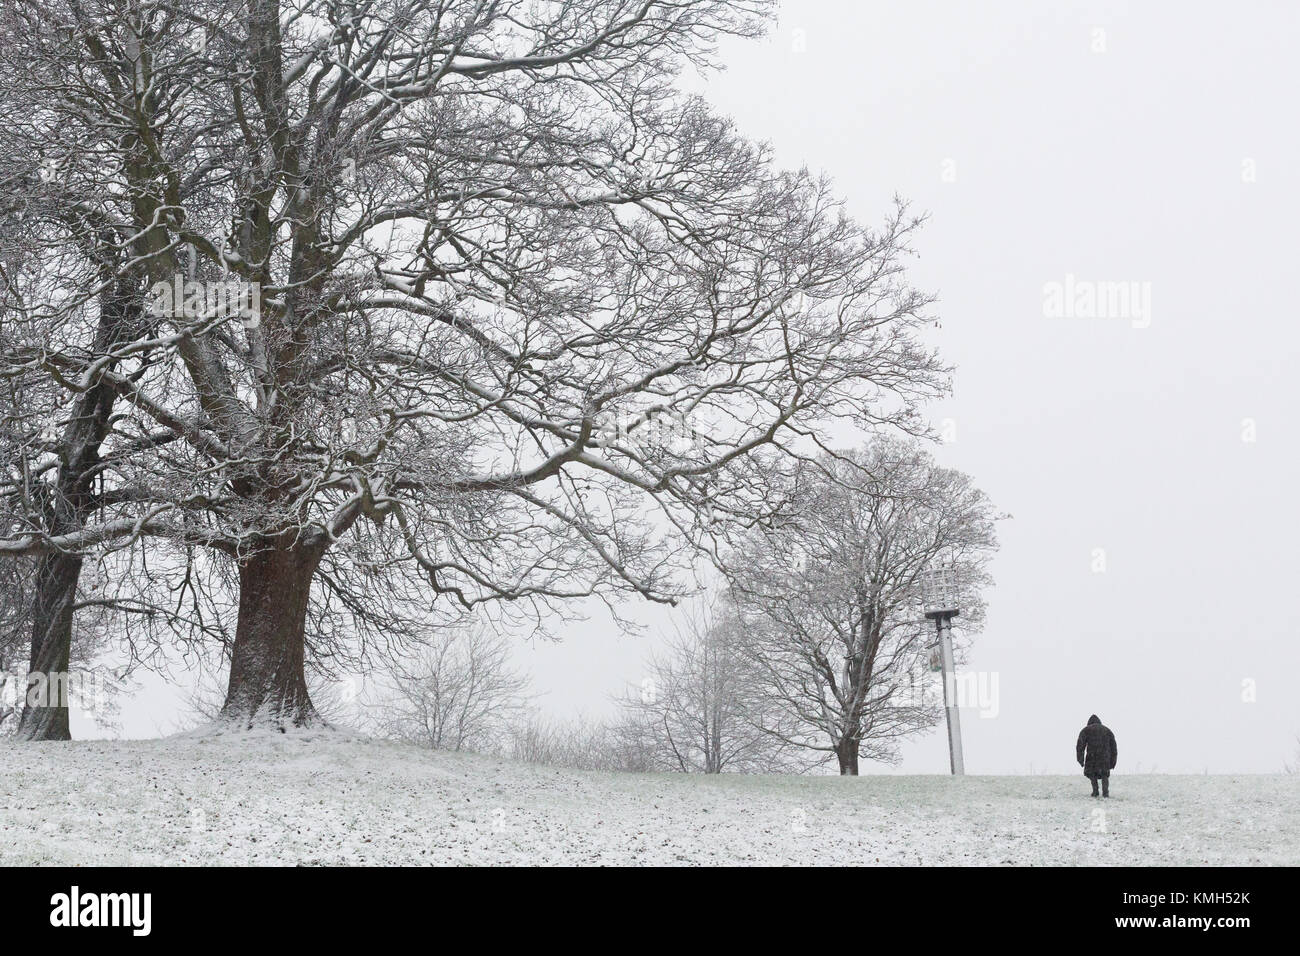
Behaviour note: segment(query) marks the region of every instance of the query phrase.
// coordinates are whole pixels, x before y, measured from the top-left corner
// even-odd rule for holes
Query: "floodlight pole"
[[[949,742],[951,775],[964,775],[964,765],[959,710],[956,691],[954,658],[951,634],[951,619],[953,614],[946,613],[933,616],[937,626],[940,646],[944,692],[944,698]]]
[[[928,569],[921,578],[922,602],[925,617],[935,620],[940,650],[949,743],[951,773],[955,776],[964,776],[964,765],[951,630],[951,619],[958,615],[961,595],[956,569],[941,566]]]

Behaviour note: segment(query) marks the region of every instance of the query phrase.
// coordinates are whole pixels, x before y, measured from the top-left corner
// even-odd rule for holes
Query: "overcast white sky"
[[[1300,572],[1293,501],[1300,481],[1295,364],[1300,355],[1295,283],[1300,252],[1300,131],[1294,119],[1300,84],[1300,4],[1124,3],[785,0],[780,25],[767,40],[727,43],[721,56],[729,68],[702,89],[749,137],[770,141],[781,164],[825,170],[858,219],[878,221],[896,191],[933,216],[918,240],[913,282],[940,295],[938,345],[958,368],[953,399],[932,410],[936,424],[948,419],[956,439],[936,451],[943,462],[968,472],[1013,519],[1003,524],[986,629],[971,654],[968,669],[998,676],[998,715],[963,711],[967,772],[1074,772],[1073,739],[1089,714],[1097,712],[1119,737],[1120,771],[1273,772],[1295,756],[1300,728],[1300,644],[1293,601]],[[605,712],[610,692],[641,678],[640,662],[666,618],[648,608],[649,636],[626,637],[601,615],[571,629],[562,644],[520,651],[555,714]],[[1067,278],[1150,284],[1150,317],[1052,318],[1044,314],[1044,286]],[[165,697],[154,690],[125,705],[125,733],[151,736],[168,725]],[[905,747],[901,773],[947,772],[943,726]]]

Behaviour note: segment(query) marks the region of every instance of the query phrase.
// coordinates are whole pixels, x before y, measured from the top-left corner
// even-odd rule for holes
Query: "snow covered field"
[[[0,864],[712,864],[1300,864],[1300,776],[1116,776],[1110,801],[1093,801],[1083,776],[969,777],[959,781],[945,776],[777,777],[634,775],[577,772],[327,734],[214,738],[192,735],[158,741],[80,742],[69,745],[0,743]]]

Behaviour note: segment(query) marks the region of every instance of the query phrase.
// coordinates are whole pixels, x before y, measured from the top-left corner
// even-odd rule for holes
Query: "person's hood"
[[[1087,722],[1087,725],[1100,724],[1101,722],[1098,716],[1094,714],[1090,716]]]

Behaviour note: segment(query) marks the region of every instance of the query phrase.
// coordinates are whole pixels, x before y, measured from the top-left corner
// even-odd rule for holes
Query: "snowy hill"
[[[1296,776],[1116,776],[1111,801],[1093,801],[1082,776],[969,777],[959,781],[945,776],[783,777],[640,775],[577,772],[329,734],[272,737],[186,736],[157,741],[80,742],[69,745],[0,743],[0,864],[588,864],[876,864],[1300,864],[1300,778]]]

